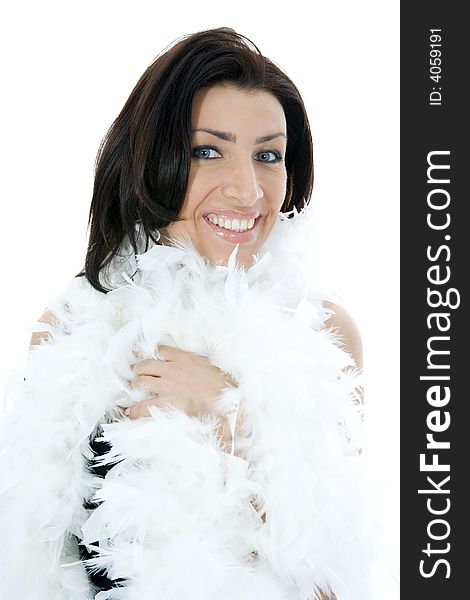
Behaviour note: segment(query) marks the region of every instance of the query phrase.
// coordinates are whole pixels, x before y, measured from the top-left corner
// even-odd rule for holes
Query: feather
[[[156,245],[136,257],[126,247],[107,276],[116,285],[106,296],[97,292],[82,278],[73,280],[62,295],[49,303],[58,320],[49,340],[32,352],[25,367],[13,376],[6,391],[6,411],[0,422],[0,589],[2,598],[26,597],[31,600],[93,598],[94,592],[87,583],[85,563],[78,558],[78,542],[96,550],[96,557],[86,562],[87,569],[100,569],[126,584],[95,596],[100,600],[230,599],[313,600],[316,588],[333,590],[339,600],[366,600],[377,524],[368,502],[368,489],[357,447],[361,447],[363,419],[353,394],[362,379],[353,362],[324,327],[322,296],[305,269],[305,241],[311,233],[311,215],[305,210],[280,219],[251,268],[238,266],[236,245],[225,268],[211,264],[196,252],[189,240],[176,240],[174,247]],[[132,406],[146,395],[127,386],[133,362],[156,357],[161,343],[208,356],[211,363],[228,373],[239,385],[221,393],[216,412],[231,415],[232,446],[227,452],[217,437],[218,416],[195,418],[175,409],[150,408],[150,416],[132,421],[124,419],[120,407]],[[96,477],[85,466],[91,454],[89,443],[99,424],[110,450],[93,462],[111,467],[104,479]],[[84,508],[85,499],[99,504],[93,512]],[[241,424],[235,435],[235,419]]]

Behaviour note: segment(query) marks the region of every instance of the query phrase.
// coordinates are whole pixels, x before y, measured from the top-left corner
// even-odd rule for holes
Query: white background
[[[312,128],[315,157],[315,181],[313,201],[317,209],[317,245],[321,248],[331,285],[361,328],[364,346],[370,458],[381,501],[391,557],[392,577],[384,571],[377,574],[377,599],[395,599],[399,593],[393,578],[398,578],[399,339],[399,2],[365,0],[265,2],[163,2],[139,0],[17,1],[2,9],[0,31],[3,81],[0,113],[2,137],[1,216],[2,318],[1,377],[25,360],[31,326],[47,306],[48,298],[60,293],[67,282],[81,269],[84,258],[89,204],[92,192],[94,159],[100,142],[144,70],[161,50],[182,35],[211,27],[230,26],[254,41],[263,53],[280,65],[299,87],[306,104]]]

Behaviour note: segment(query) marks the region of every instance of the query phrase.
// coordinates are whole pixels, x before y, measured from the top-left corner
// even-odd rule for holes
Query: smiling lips
[[[260,218],[260,212],[240,213],[235,211],[223,210],[206,213],[204,216],[205,221],[219,237],[235,243],[241,243],[249,241],[254,238]]]
[[[255,218],[247,219],[229,219],[222,216],[211,214],[207,215],[207,219],[218,226],[228,230],[242,232],[253,228],[255,222]]]

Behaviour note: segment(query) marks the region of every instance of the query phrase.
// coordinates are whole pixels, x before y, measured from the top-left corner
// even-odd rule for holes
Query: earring
[[[157,244],[161,237],[161,232],[157,229],[156,229],[152,231],[153,237],[154,237],[156,241]],[[131,277],[132,280],[134,280],[134,276],[135,276],[138,270],[138,254],[134,253],[134,258],[136,269],[134,273]],[[144,254],[148,249],[149,237],[147,236],[146,249],[144,250]]]

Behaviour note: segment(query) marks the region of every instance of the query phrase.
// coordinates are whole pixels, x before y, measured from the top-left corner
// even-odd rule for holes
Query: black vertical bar
[[[466,216],[470,199],[466,178],[470,168],[470,154],[467,149],[470,115],[465,89],[469,89],[469,26],[463,14],[464,3],[430,1],[421,3],[401,2],[401,368],[401,599],[441,600],[470,597],[466,556],[469,517],[464,515],[469,498],[464,489],[469,478],[465,464],[468,459],[470,385],[463,380],[470,370],[470,352],[468,316],[468,280],[470,276],[470,217]]]

